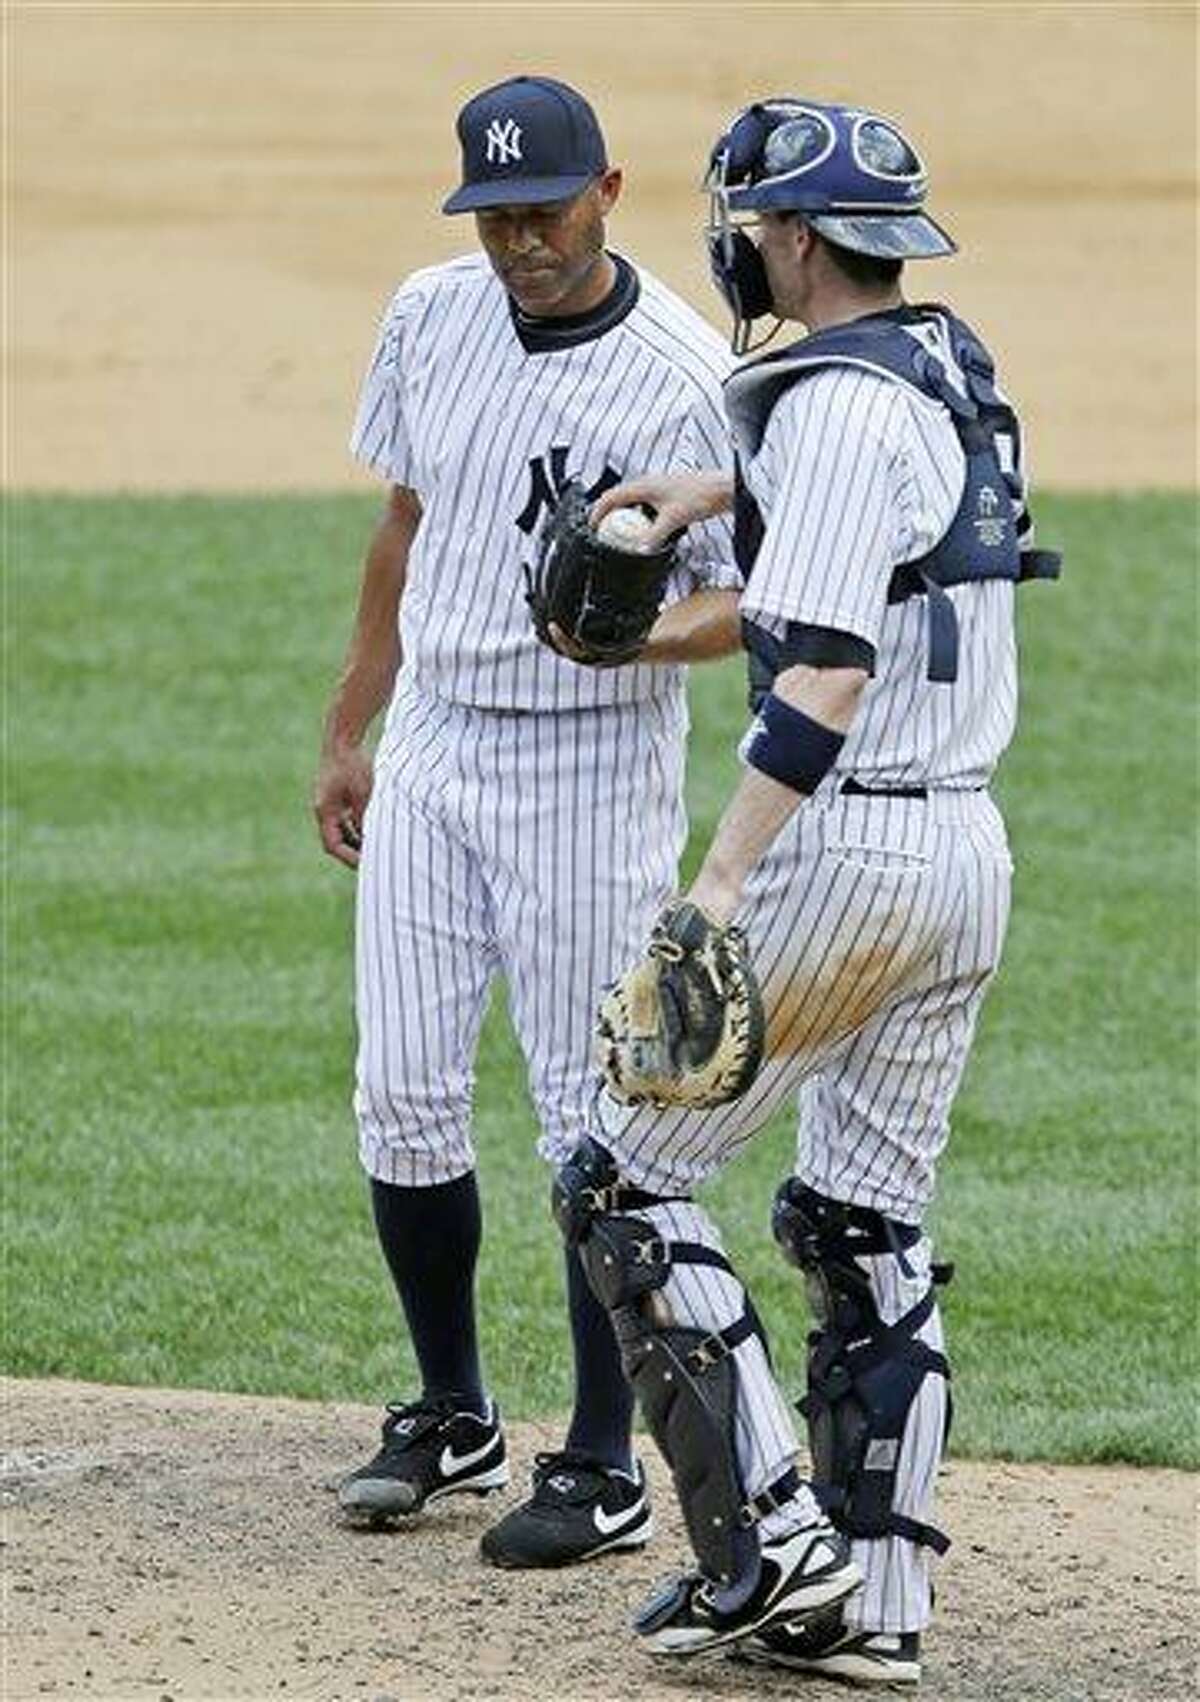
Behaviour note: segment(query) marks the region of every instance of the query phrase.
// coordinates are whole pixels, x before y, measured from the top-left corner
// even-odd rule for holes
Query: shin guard
[[[790,1178],[776,1196],[772,1227],[786,1257],[803,1271],[817,1328],[809,1336],[807,1393],[797,1406],[807,1422],[813,1465],[813,1492],[840,1529],[854,1538],[900,1536],[942,1554],[950,1543],[941,1531],[896,1512],[898,1464],[908,1418],[926,1376],[950,1378],[946,1356],[916,1337],[934,1311],[936,1300],[933,1285],[949,1281],[951,1266],[933,1265],[931,1286],[922,1299],[893,1324],[883,1323],[858,1256],[888,1254],[902,1260],[921,1232],[863,1208],[830,1201]]]

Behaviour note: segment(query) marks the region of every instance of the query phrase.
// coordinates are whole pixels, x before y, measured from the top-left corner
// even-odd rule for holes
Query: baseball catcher
[[[715,1106],[740,1097],[753,1081],[762,1059],[764,1038],[763,1002],[741,931],[715,923],[695,904],[677,899],[663,910],[654,926],[646,957],[633,966],[607,994],[600,1009],[597,1032],[599,1062],[610,1092],[624,1103],[649,1102],[697,1107]]]
[[[526,568],[527,597],[537,635],[549,647],[579,663],[595,667],[616,666],[633,661],[641,651],[662,605],[666,585],[676,561],[674,538],[658,549],[620,547],[599,535],[589,522],[590,500],[580,483],[569,481],[544,527],[535,569]]]

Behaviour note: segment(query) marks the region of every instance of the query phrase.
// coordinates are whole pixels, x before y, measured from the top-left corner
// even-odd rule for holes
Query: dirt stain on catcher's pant
[[[899,926],[867,946],[841,955],[826,951],[818,968],[809,971],[803,958],[776,977],[764,991],[766,1022],[765,1057],[772,1061],[814,1059],[849,1038],[873,1018],[885,1004],[910,988],[927,955]]]

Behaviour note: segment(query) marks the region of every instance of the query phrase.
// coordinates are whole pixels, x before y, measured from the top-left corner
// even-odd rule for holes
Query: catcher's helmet
[[[772,305],[766,274],[756,248],[735,226],[737,214],[794,211],[831,243],[864,254],[890,258],[924,258],[955,253],[955,242],[921,209],[927,186],[926,170],[914,147],[892,121],[866,110],[783,96],[761,100],[739,111],[712,148],[706,180],[712,207],[708,239],[715,283],[733,309],[744,349],[749,320],[770,311]]]

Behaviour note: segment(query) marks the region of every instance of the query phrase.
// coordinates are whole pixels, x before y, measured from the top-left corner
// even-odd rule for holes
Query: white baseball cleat
[[[643,1606],[633,1626],[651,1653],[689,1657],[734,1643],[781,1619],[797,1620],[840,1602],[861,1586],[862,1576],[851,1558],[847,1540],[825,1519],[761,1547],[761,1574],[749,1598],[735,1609],[724,1611],[718,1606],[719,1588],[701,1573],[686,1574],[672,1581]]]
[[[832,1678],[860,1686],[917,1686],[921,1677],[919,1633],[913,1632],[891,1634],[847,1628],[839,1606],[807,1623],[780,1621],[768,1626],[730,1652],[737,1658],[760,1664]]]

